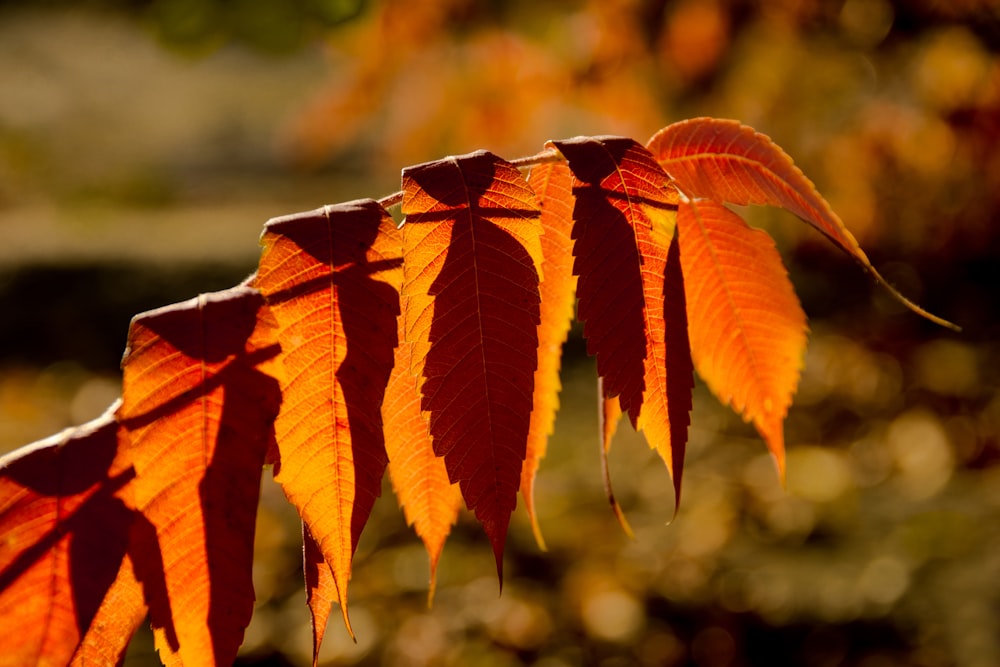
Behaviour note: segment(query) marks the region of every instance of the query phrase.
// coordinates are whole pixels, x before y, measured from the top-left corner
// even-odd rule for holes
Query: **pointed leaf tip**
[[[960,332],[960,327],[927,311],[903,295],[883,278],[871,263],[853,235],[807,177],[793,162],[790,156],[767,136],[735,120],[708,118],[695,118],[678,122],[661,129],[647,143],[647,147],[683,193],[689,197],[710,199],[719,203],[770,205],[785,208],[818,230],[859,263],[898,301],[913,312],[939,325]]]
[[[386,449],[389,459],[388,469],[391,482],[408,524],[412,526],[427,550],[430,568],[428,607],[431,605],[436,587],[437,565],[452,526],[457,518],[462,499],[458,487],[449,480],[444,460],[434,454],[427,422],[421,414],[417,378],[411,374],[412,345],[405,341],[405,313],[408,308],[408,299],[404,297],[401,304],[404,315],[399,318],[399,333],[400,343],[395,352],[395,360],[382,407]]]
[[[766,232],[749,227],[739,216],[723,205],[710,200],[689,200],[681,204],[678,219],[681,264],[683,269],[692,354],[697,371],[715,395],[756,427],[772,453],[780,475],[784,465],[783,423],[797,388],[806,346],[806,318],[773,241]]]

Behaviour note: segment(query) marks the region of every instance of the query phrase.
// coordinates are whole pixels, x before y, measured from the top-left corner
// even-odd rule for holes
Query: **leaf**
[[[263,251],[255,284],[263,292],[278,323],[278,337],[282,350],[283,371],[278,374],[284,399],[275,425],[278,447],[275,477],[301,516],[333,572],[346,628],[352,633],[347,610],[347,588],[358,540],[380,490],[387,461],[380,408],[393,363],[393,350],[397,343],[399,241],[393,241],[396,231],[386,211],[373,200],[360,200],[270,220],[262,236]]]
[[[450,480],[458,482],[466,503],[482,524],[492,544],[499,577],[502,583],[502,554],[511,512],[515,508],[529,427],[537,359],[539,312],[539,282],[542,276],[541,226],[534,194],[515,166],[485,151],[407,168],[403,170],[404,256],[403,296],[407,299],[406,340],[413,345],[413,373],[421,378],[422,410],[428,413],[434,452],[444,458]]]
[[[649,149],[680,190],[689,197],[710,199],[719,203],[748,204],[767,204],[787,209],[817,229],[857,261],[898,300],[916,313],[938,324],[957,331],[957,326],[926,311],[902,295],[877,272],[855,238],[806,176],[794,164],[791,158],[765,135],[735,121],[709,118],[696,118],[675,123],[660,130],[646,143]]]
[[[278,352],[261,294],[247,286],[239,286],[138,315],[132,320],[123,365],[123,398],[117,417],[128,433],[136,476],[134,487],[135,505],[155,533],[160,555],[165,598],[150,599],[150,612],[161,657],[191,665],[233,663],[253,610],[252,562],[256,514],[262,468],[280,398],[275,380],[255,369],[256,364]],[[156,569],[137,563],[138,576]]]
[[[307,526],[303,521],[302,528],[303,552],[303,568],[308,606],[310,610],[313,642],[313,667],[318,665],[320,650],[333,602],[339,602],[336,580],[331,569],[324,559],[319,546],[310,533]]]
[[[578,276],[578,318],[582,320],[589,353],[596,356],[605,398],[618,396],[621,408],[664,460],[673,479],[676,506],[679,498],[693,383],[683,289],[677,246],[673,241],[678,198],[667,177],[646,149],[631,139],[613,137],[579,138],[552,143],[567,159],[574,176],[574,192],[577,201],[574,210],[574,271]]]
[[[129,640],[146,613],[140,588],[134,579],[124,592],[115,583],[126,559],[132,513],[121,498],[135,474],[119,441],[117,424],[111,410],[98,419],[26,447],[0,459],[0,624],[0,665],[69,664],[80,643],[87,637],[87,647],[113,664],[122,659]],[[113,588],[118,604],[108,616],[104,600]],[[109,623],[119,632],[104,632]]]
[[[427,422],[421,412],[417,378],[410,373],[412,345],[402,341],[395,351],[395,364],[387,387],[382,409],[385,432],[385,443],[389,461],[388,468],[393,487],[406,518],[407,524],[413,526],[428,551],[430,563],[430,582],[428,594],[428,605],[432,601],[436,585],[437,564],[445,542],[461,506],[461,495],[457,485],[449,480],[444,460],[434,454]],[[403,339],[405,321],[402,316],[399,320],[399,336]]]
[[[775,460],[780,476],[784,478],[784,444],[782,425],[797,385],[806,347],[806,319],[772,239],[763,231],[750,228],[739,216],[722,205],[709,200],[692,200],[681,204],[678,219],[681,264],[683,269],[693,359],[699,374],[718,397],[755,425],[767,444]]]
[[[576,279],[572,272],[572,216],[573,202],[571,173],[565,164],[549,163],[532,168],[528,182],[537,195],[541,211],[540,220],[544,231],[541,237],[543,279],[540,284],[540,322],[538,328],[538,365],[534,378],[534,394],[525,461],[522,468],[520,489],[537,543],[544,550],[545,546],[535,513],[533,491],[535,477],[540,461],[545,455],[548,437],[553,433],[561,386],[559,375],[563,344],[566,340],[574,314]]]
[[[614,514],[623,530],[628,537],[634,539],[634,533],[622,509],[617,500],[612,487],[608,457],[613,439],[622,415],[620,404],[616,398],[604,398],[602,377],[598,377],[599,429],[601,436],[600,458],[601,470],[606,496]]]
[[[122,562],[117,575],[108,590],[87,632],[74,652],[70,665],[77,666],[122,664],[129,641],[148,614],[142,585],[135,573],[131,544]]]

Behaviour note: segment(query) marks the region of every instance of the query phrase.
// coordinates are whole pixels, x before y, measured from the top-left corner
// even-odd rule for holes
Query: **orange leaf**
[[[780,476],[784,476],[784,450],[782,424],[798,382],[806,344],[806,319],[772,240],[765,232],[751,228],[737,215],[722,205],[709,200],[692,200],[681,204],[678,219],[681,263],[683,268],[693,358],[699,374],[718,397],[754,424],[765,440],[776,462]]]
[[[134,570],[131,541],[130,550],[126,554],[115,580],[110,587],[87,632],[74,654],[70,665],[77,667],[120,664],[124,656],[128,643],[148,613],[143,587]]]
[[[278,447],[275,477],[300,514],[332,570],[346,627],[351,631],[347,610],[347,590],[354,551],[380,490],[386,462],[380,407],[393,362],[398,312],[398,241],[393,223],[384,209],[372,200],[361,200],[269,220],[262,236],[263,251],[255,284],[265,295],[279,327],[284,372],[278,373],[284,400],[275,425]]]
[[[319,654],[332,605],[339,600],[336,582],[332,570],[326,562],[318,545],[310,533],[307,526],[303,521],[302,526],[303,554],[303,568],[307,602],[311,615],[313,642],[313,667],[318,666]]]
[[[141,314],[132,320],[123,367],[123,400],[117,416],[130,437],[131,453],[137,476],[134,483],[135,505],[157,534],[166,598],[150,599],[150,611],[161,656],[189,665],[232,663],[253,610],[252,562],[256,513],[262,468],[280,398],[276,381],[255,369],[256,364],[278,352],[271,340],[271,329],[260,293],[248,287],[240,286]],[[146,570],[136,564],[140,578]]]
[[[682,277],[674,234],[678,198],[666,175],[646,149],[631,139],[612,137],[597,138],[582,137],[553,143],[567,159],[574,174],[574,191],[577,201],[574,211],[574,271],[579,277],[578,317],[583,321],[589,354],[596,354],[605,398],[618,396],[622,410],[663,458],[672,476],[676,503],[679,498],[693,383],[693,372],[688,341]]]
[[[396,349],[394,368],[389,380],[382,408],[389,473],[395,493],[404,512],[408,525],[412,525],[428,551],[430,562],[430,580],[428,604],[432,601],[436,583],[437,564],[445,542],[461,506],[461,497],[458,487],[450,482],[443,459],[434,454],[427,422],[421,412],[417,378],[410,373],[412,345],[403,341]],[[400,317],[399,336],[403,338],[405,321]]]
[[[855,238],[806,176],[794,164],[791,158],[768,137],[737,121],[708,118],[696,118],[675,123],[660,130],[646,143],[649,149],[680,190],[689,197],[710,199],[719,203],[748,204],[767,204],[785,208],[813,226],[855,259],[898,300],[916,313],[943,326],[957,330],[956,326],[924,310],[903,296],[876,271]]]
[[[93,622],[101,615],[103,601],[112,589],[126,559],[132,513],[121,498],[134,473],[119,445],[118,425],[111,411],[97,420],[28,446],[0,460],[0,586],[0,665],[68,664],[87,635],[89,648],[112,663],[121,661],[130,638],[145,615],[141,589],[133,579],[129,591],[117,597],[121,604],[106,621],[119,631],[109,634]]]
[[[490,538],[502,583],[502,552],[511,513],[515,507],[530,420],[537,358],[541,267],[542,263],[540,211],[534,194],[516,167],[485,151],[403,169],[404,253],[404,288],[407,343],[413,343],[413,373],[421,377],[422,409],[428,413],[434,453],[444,457],[450,480],[459,482],[463,496]]]
[[[538,329],[538,366],[534,378],[535,386],[525,461],[522,469],[520,489],[537,543],[544,550],[544,543],[534,510],[533,486],[540,460],[544,457],[548,438],[553,431],[561,387],[559,375],[562,349],[572,323],[575,300],[576,278],[572,272],[572,212],[573,204],[571,171],[562,163],[549,163],[533,167],[528,183],[536,193],[541,207],[543,271],[543,278],[540,284],[540,323]]]

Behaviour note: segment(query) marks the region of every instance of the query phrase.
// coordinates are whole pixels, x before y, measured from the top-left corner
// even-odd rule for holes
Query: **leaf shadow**
[[[641,274],[642,261],[630,220],[610,200],[622,198],[622,194],[604,187],[604,180],[617,171],[633,141],[608,139],[601,143],[608,153],[591,149],[577,155],[578,146],[560,144],[559,148],[568,157],[576,182],[573,188],[575,199],[572,234],[574,259],[573,273],[578,276],[578,318],[583,322],[588,354],[597,356],[598,374],[603,378],[604,395],[608,398],[618,396],[621,407],[635,426],[641,406],[645,389],[644,362],[646,356],[643,288]]]
[[[133,514],[118,494],[136,476],[133,467],[111,473],[119,448],[117,423],[108,418],[99,427],[89,432],[71,431],[64,441],[26,453],[2,470],[4,476],[44,497],[55,499],[57,513],[64,511],[66,502],[94,487],[89,496],[66,517],[57,516],[57,524],[14,558],[0,573],[0,590],[5,590],[66,537],[69,541],[69,590],[55,590],[55,596],[70,596],[80,636],[85,634],[118,573],[127,550]]]
[[[159,311],[137,320],[169,345],[189,358],[191,363],[224,365],[200,382],[143,413],[119,418],[126,429],[135,430],[172,417],[175,413],[221,389],[221,411],[211,459],[196,490],[205,519],[204,534],[209,582],[209,611],[207,620],[217,663],[233,661],[252,613],[253,600],[252,561],[261,475],[267,452],[274,439],[273,423],[282,398],[277,380],[257,369],[257,365],[280,353],[278,343],[269,343],[255,349],[248,344],[260,321],[268,317],[262,296],[257,291],[241,286]],[[143,581],[154,624],[164,627],[172,650],[180,647],[165,581],[164,567],[153,525],[144,516],[139,531],[141,561],[136,563],[137,574]],[[156,552],[148,546],[152,538]]]
[[[442,160],[408,172],[419,187],[436,201],[459,210],[408,214],[407,225],[452,218],[451,238],[442,268],[427,292],[434,300],[420,409],[430,413],[429,423],[435,454],[443,456],[450,481],[457,482],[468,507],[473,510],[490,538],[502,583],[502,555],[510,514],[515,509],[532,408],[537,357],[537,328],[540,318],[539,276],[530,254],[515,237],[489,220],[493,215],[518,216],[537,222],[540,210],[485,207],[498,180],[508,176],[497,173],[500,158],[481,150],[454,160]],[[479,345],[482,353],[471,352]]]

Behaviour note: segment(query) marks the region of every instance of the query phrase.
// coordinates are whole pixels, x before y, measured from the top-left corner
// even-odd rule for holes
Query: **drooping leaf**
[[[576,203],[574,210],[574,271],[578,276],[578,318],[582,320],[589,353],[596,355],[605,398],[618,397],[621,408],[665,461],[673,480],[676,504],[679,498],[693,383],[693,371],[688,341],[682,278],[675,236],[675,222],[678,198],[667,177],[647,150],[631,139],[582,137],[552,143],[566,157],[573,172]]]
[[[141,314],[132,320],[123,365],[123,398],[117,417],[127,432],[137,480],[133,483],[135,507],[151,525],[160,554],[166,598],[150,600],[150,612],[161,657],[191,665],[230,664],[235,658],[253,609],[252,563],[256,513],[262,468],[280,398],[276,381],[255,369],[257,363],[277,353],[272,327],[260,293],[243,285]]]
[[[336,581],[331,569],[325,560],[319,546],[310,533],[307,525],[303,521],[302,526],[303,556],[303,566],[307,603],[310,610],[313,642],[313,667],[318,665],[320,650],[333,603],[340,602]]]
[[[432,601],[436,585],[437,564],[445,542],[461,506],[461,496],[458,486],[449,480],[444,460],[434,454],[427,422],[421,412],[417,378],[410,373],[412,345],[402,341],[395,351],[395,365],[388,384],[382,408],[389,473],[393,487],[406,518],[426,547],[430,562],[430,577],[428,604]],[[399,317],[399,337],[404,338],[405,317]],[[406,298],[402,307],[406,311]]]
[[[345,624],[351,632],[347,609],[347,589],[356,545],[380,490],[386,462],[380,407],[393,363],[393,351],[397,342],[399,240],[394,241],[395,228],[386,211],[373,200],[359,200],[268,221],[262,236],[263,249],[255,285],[263,292],[278,323],[283,365],[279,377],[284,400],[275,425],[278,447],[275,477],[299,512],[333,572]]]
[[[546,163],[533,168],[529,177],[529,184],[536,193],[541,208],[543,271],[543,278],[540,284],[540,323],[538,329],[538,367],[535,373],[533,405],[524,465],[522,469],[520,489],[537,543],[544,550],[544,541],[535,514],[533,493],[534,483],[540,460],[545,456],[548,438],[553,431],[561,386],[559,377],[562,349],[572,323],[575,300],[576,278],[572,272],[572,212],[573,208],[572,175],[566,165],[559,163]]]
[[[678,218],[681,264],[683,268],[693,358],[699,374],[718,397],[755,425],[769,447],[782,478],[784,474],[783,422],[797,385],[806,346],[806,319],[772,239],[763,231],[750,228],[739,216],[720,204],[709,200],[692,200],[681,204]]]
[[[134,580],[125,592],[115,583],[126,559],[132,515],[121,496],[135,474],[120,446],[118,425],[111,411],[98,419],[26,447],[0,459],[0,666],[69,664],[85,636],[94,654],[103,655],[110,665],[122,659],[129,640],[146,613],[141,590]],[[102,604],[113,589],[119,605],[108,618],[102,612]],[[115,624],[116,633],[105,632],[107,623]]]
[[[649,149],[680,190],[689,197],[710,199],[719,203],[748,204],[767,204],[785,208],[813,226],[856,260],[899,301],[918,314],[940,325],[957,330],[955,325],[926,311],[902,295],[877,272],[853,235],[809,180],[786,153],[766,136],[734,120],[707,118],[696,118],[678,122],[661,129],[646,143]]]
[[[411,167],[403,170],[404,256],[404,282],[402,294],[406,300],[406,341],[412,344],[413,373],[421,378],[422,410],[428,413],[434,452],[444,458],[450,480],[459,483],[464,499],[490,537],[502,582],[502,554],[511,512],[515,508],[530,421],[537,358],[539,313],[539,282],[542,277],[541,225],[534,193],[514,166],[485,151]]]
[[[602,377],[598,376],[599,431],[601,435],[601,445],[599,454],[601,465],[601,470],[606,496],[611,507],[623,530],[629,538],[634,538],[634,533],[614,493],[611,478],[608,456],[610,452],[612,441],[622,415],[620,403],[617,397],[608,398],[604,396]]]

